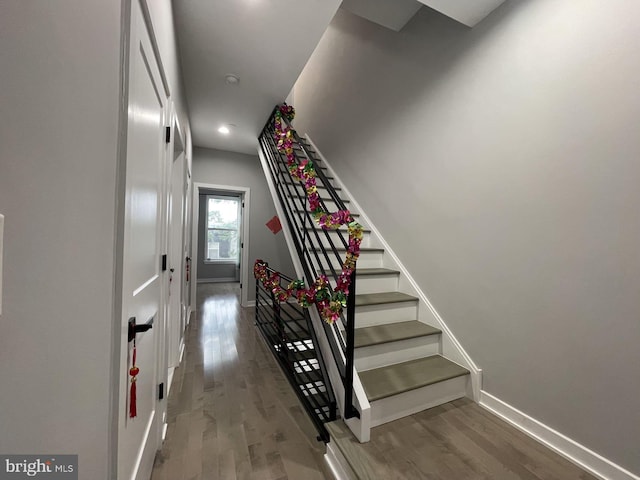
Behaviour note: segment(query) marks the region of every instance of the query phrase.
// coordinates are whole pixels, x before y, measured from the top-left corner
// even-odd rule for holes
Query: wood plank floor
[[[532,439],[468,399],[463,398],[372,429],[370,443],[360,444],[342,422],[334,422],[337,427],[331,427],[330,432],[342,445],[341,450],[346,451],[361,480],[396,479],[465,480],[596,480],[594,477]]]
[[[175,374],[168,401],[169,426],[166,440],[156,459],[151,480],[254,480],[320,480],[326,477],[322,457],[325,445],[315,440],[316,433],[287,381],[259,337],[253,323],[253,310],[239,307],[237,284],[204,284],[199,286],[197,312],[188,329],[185,358]],[[366,467],[369,479],[488,480],[594,480],[596,479],[467,399],[463,399],[374,428],[368,444],[353,443],[350,447],[357,451],[356,456]]]
[[[175,373],[168,400],[168,429],[165,442],[155,461],[152,480],[232,480],[236,479],[259,480],[324,480],[323,465],[324,444],[316,440],[317,433],[271,354],[263,343],[254,325],[253,310],[239,307],[237,284],[203,284],[198,287],[197,312],[187,330],[185,359]]]

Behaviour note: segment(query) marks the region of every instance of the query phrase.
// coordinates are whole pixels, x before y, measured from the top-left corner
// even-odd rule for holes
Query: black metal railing
[[[274,123],[275,109],[259,138],[262,153],[267,161],[271,177],[275,186],[278,200],[284,212],[286,222],[292,235],[295,248],[303,269],[306,285],[311,285],[322,273],[329,278],[332,293],[342,269],[349,242],[347,230],[325,230],[318,227],[311,212],[304,184],[300,181],[291,177],[287,165],[286,155],[278,150]],[[343,414],[344,418],[359,417],[359,413],[353,404],[354,340],[356,272],[352,272],[346,308],[337,322],[330,324],[323,322],[323,328],[331,350],[333,359],[341,378],[345,393]],[[308,144],[293,131],[294,153],[298,162],[305,160],[313,162],[316,175],[316,183],[320,198],[320,205],[323,210],[330,213],[337,210],[347,210],[346,202],[342,200],[324,170],[318,157]],[[291,127],[286,119],[282,118],[283,125]]]
[[[281,302],[277,301],[273,293],[266,289],[258,279],[256,285],[256,324],[281,367],[319,433],[319,439],[325,442],[329,442],[329,436],[324,424],[337,418],[337,405],[322,355],[316,347],[318,343],[308,310],[295,303]],[[293,280],[279,273],[281,285],[285,287]],[[270,275],[276,272],[267,266],[266,271]]]

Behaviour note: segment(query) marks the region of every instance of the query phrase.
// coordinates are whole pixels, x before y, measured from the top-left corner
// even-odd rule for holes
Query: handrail
[[[269,290],[256,279],[256,325],[261,332],[274,356],[280,364],[282,369],[319,433],[319,440],[329,442],[329,435],[324,424],[337,418],[337,405],[324,360],[317,347],[318,343],[308,310],[296,304],[287,303],[283,304],[275,298],[274,292]],[[275,271],[263,262],[263,266],[270,275],[277,275],[279,283],[291,283],[292,279]],[[317,371],[310,359],[317,359],[318,365]],[[313,350],[307,342],[307,339],[311,339]],[[320,379],[314,372],[320,372]],[[313,355],[307,355],[311,351]]]
[[[278,108],[277,106],[259,136],[260,147],[267,162],[269,171],[274,183],[277,197],[292,235],[294,246],[301,263],[306,284],[311,286],[320,275],[325,275],[333,282],[329,287],[332,292],[339,279],[344,264],[341,253],[348,248],[349,242],[343,231],[316,228],[316,220],[309,210],[307,193],[304,183],[290,175],[286,156],[278,150],[274,124]],[[353,403],[354,342],[355,332],[355,287],[356,273],[354,268],[350,275],[350,281],[345,310],[341,314],[339,320],[332,324],[322,322],[325,335],[331,349],[333,360],[341,378],[345,392],[343,416],[347,418],[360,415]],[[340,210],[347,210],[345,204],[321,168],[316,165],[315,172],[319,187],[327,192],[328,198],[319,197],[319,204],[324,212],[329,212],[326,201],[330,201]],[[290,121],[283,117],[279,118],[291,130],[298,165],[304,158],[315,165],[319,160],[312,151],[291,127]]]

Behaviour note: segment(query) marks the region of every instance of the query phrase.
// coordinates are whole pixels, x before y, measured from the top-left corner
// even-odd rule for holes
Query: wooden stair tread
[[[355,303],[356,307],[360,306],[377,305],[390,303],[411,302],[417,302],[419,298],[400,292],[378,292],[380,293],[360,294],[356,295]]]
[[[301,214],[307,213],[309,211],[307,210],[303,210],[295,209],[296,213]],[[350,212],[353,217],[358,217],[361,216],[357,213]],[[332,213],[334,212],[330,212],[328,213]]]
[[[400,274],[400,271],[384,268],[356,268],[356,276],[396,276]]]
[[[320,199],[325,202],[334,202],[334,199],[324,196],[320,196]],[[345,204],[351,203],[350,202],[350,200],[348,199],[341,199],[341,201]],[[287,197],[291,197],[290,198],[292,197],[287,191]],[[322,192],[320,193],[325,193],[323,192]],[[328,213],[333,213],[331,212],[330,212]]]
[[[381,253],[385,252],[383,248],[382,248],[363,247],[365,248],[360,248],[360,252],[371,253],[377,252]],[[335,249],[339,252],[346,252],[346,248],[342,247],[338,247]],[[321,251],[324,249],[316,248],[311,249],[314,251]],[[323,250],[327,250],[329,254],[332,252],[328,249]]]
[[[399,271],[390,269],[382,268],[356,268],[356,277],[365,276],[397,276],[401,273]],[[326,269],[322,271],[327,275],[332,273],[330,270]]]
[[[370,327],[358,328],[355,331],[355,348],[392,342],[436,334],[440,334],[441,330],[425,324],[416,320],[379,325]]]
[[[435,355],[366,371],[359,372],[359,376],[369,401],[374,401],[447,380],[469,374],[468,370],[453,362],[439,355]]]
[[[320,196],[320,199],[326,202],[329,201],[333,202],[335,200],[331,199],[333,198],[327,197]],[[350,200],[341,199],[342,202],[346,204],[351,202],[350,201]]]
[[[309,231],[313,230],[321,232],[322,231],[326,231],[330,232],[332,231],[336,231],[338,230],[328,229],[324,230],[322,227],[316,226],[313,227],[308,227],[305,229]],[[361,231],[365,234],[370,234],[372,230],[364,229]],[[346,229],[347,225],[346,224],[344,225],[345,229],[341,230],[346,233],[348,233]]]
[[[290,185],[300,186],[304,184],[304,182],[300,181],[293,182],[288,180],[284,182],[285,184]],[[320,184],[316,185],[317,189],[322,189],[326,190],[327,186]],[[332,185],[333,189],[337,191],[342,190],[341,187],[337,187]]]

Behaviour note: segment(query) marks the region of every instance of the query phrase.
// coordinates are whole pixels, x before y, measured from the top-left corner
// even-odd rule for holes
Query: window
[[[208,262],[239,262],[239,251],[241,199],[238,197],[233,197],[213,195],[207,195],[207,226],[205,234],[206,256]]]

